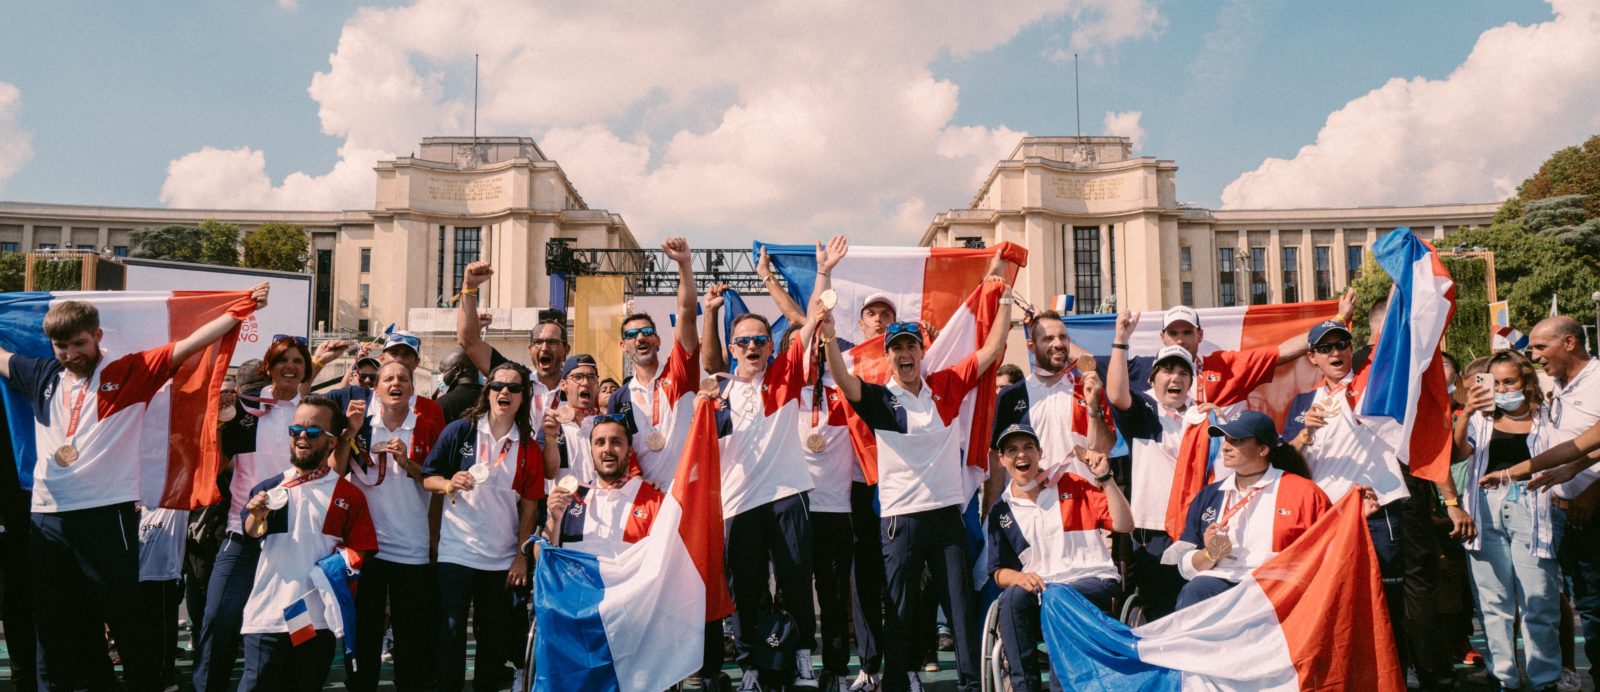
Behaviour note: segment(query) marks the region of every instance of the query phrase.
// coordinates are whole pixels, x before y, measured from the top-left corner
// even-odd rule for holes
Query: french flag
[[[697,399],[686,447],[670,489],[648,534],[614,559],[544,545],[534,576],[534,604],[537,621],[535,689],[543,690],[662,690],[678,683],[700,669],[706,623],[728,616],[734,610],[725,581],[720,459],[713,401]]]
[[[998,315],[998,300],[1009,288],[983,280],[996,253],[1013,264],[1007,269],[1007,284],[1014,280],[1017,268],[1026,265],[1027,249],[1009,242],[989,248],[853,247],[832,271],[831,285],[839,297],[835,308],[837,336],[857,345],[844,354],[856,376],[879,385],[888,381],[891,371],[881,335],[865,342],[857,320],[869,297],[881,293],[896,303],[897,320],[922,322],[938,331],[937,338],[928,344],[923,366],[926,373],[952,366],[979,349]],[[987,466],[988,438],[991,432],[996,392],[992,387],[978,387],[963,403],[959,420],[971,437],[967,446],[969,474],[974,490]],[[816,279],[815,247],[800,245],[769,245],[757,242],[754,253],[765,247],[776,270],[785,277],[790,294],[801,305],[807,305]],[[877,483],[876,451],[873,433],[851,410],[847,415],[853,445],[868,483]],[[1000,366],[997,362],[985,376],[992,379]]]
[[[1122,690],[1370,690],[1399,692],[1405,689],[1381,587],[1379,568],[1366,525],[1359,493],[1349,493],[1298,540],[1225,593],[1133,629],[1105,615],[1068,586],[1050,585],[1043,596],[1041,622],[1054,674],[1065,689]]]
[[[169,383],[151,398],[144,411],[140,456],[141,500],[144,505],[188,510],[214,503],[221,498],[215,481],[220,460],[216,419],[220,398],[219,388],[232,356],[238,333],[238,328],[180,365]],[[69,300],[87,301],[98,308],[103,336],[101,347],[114,357],[156,348],[184,337],[224,313],[239,300],[248,298],[248,292],[157,291],[153,292],[17,292],[0,295],[0,345],[13,352],[40,358],[54,357],[42,327],[45,314],[54,304]],[[21,487],[31,491],[36,458],[33,404],[8,382],[0,387]]]
[[[298,646],[315,638],[316,630],[313,622],[310,618],[308,600],[311,594],[307,593],[294,601],[284,608],[284,617],[287,624],[291,642],[293,646]]]
[[[1432,247],[1405,228],[1398,228],[1382,236],[1372,248],[1376,260],[1394,282],[1383,325],[1367,374],[1368,380],[1354,409],[1364,422],[1375,425],[1378,436],[1395,451],[1400,462],[1409,464],[1413,475],[1434,482],[1442,481],[1449,472],[1451,441],[1451,412],[1440,352],[1445,331],[1455,312],[1455,283]]]
[[[347,656],[354,656],[356,641],[356,619],[355,596],[360,578],[363,561],[360,552],[340,545],[329,555],[319,560],[311,571],[310,578],[321,599],[324,617],[334,635],[343,639],[344,649]]]

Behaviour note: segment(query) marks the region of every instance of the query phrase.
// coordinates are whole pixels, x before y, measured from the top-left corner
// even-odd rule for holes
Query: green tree
[[[194,262],[201,262],[202,235],[199,229],[180,225],[169,225],[161,227],[136,230],[130,236],[132,247],[131,255],[137,258]]]
[[[0,253],[0,293],[24,291],[25,275],[25,255],[17,252]]]
[[[206,264],[234,267],[239,265],[239,229],[237,225],[211,220],[204,220],[197,229],[200,239],[200,261]]]
[[[41,258],[34,263],[34,291],[58,291],[79,290],[83,289],[82,274],[84,259],[80,257],[68,258]]]
[[[1487,262],[1481,258],[1444,255],[1441,259],[1456,284],[1456,310],[1445,336],[1446,348],[1464,362],[1489,353],[1490,345],[1486,274]],[[1367,317],[1375,304],[1389,296],[1393,280],[1370,255],[1363,265],[1359,276],[1352,286],[1358,293],[1353,333],[1359,343],[1367,343],[1372,331]]]
[[[310,241],[309,236],[301,226],[292,224],[268,223],[243,238],[244,266],[262,269],[296,272],[303,272]]]
[[[1536,200],[1572,195],[1581,195],[1585,197],[1584,204],[1587,210],[1587,218],[1600,217],[1600,134],[1591,137],[1580,146],[1568,147],[1554,153],[1543,163],[1538,171],[1519,186],[1517,200],[1523,205]]]

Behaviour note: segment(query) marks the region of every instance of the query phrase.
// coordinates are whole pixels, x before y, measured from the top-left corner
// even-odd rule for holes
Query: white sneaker
[[[1556,684],[1557,688],[1560,692],[1579,692],[1582,687],[1581,679],[1577,671],[1569,668],[1563,668]]]
[[[521,668],[514,668],[514,673],[511,688],[511,692],[526,692],[530,689],[528,680],[526,670]]]
[[[848,688],[848,692],[876,692],[880,684],[880,674],[868,674],[864,669],[858,671],[858,675]]]
[[[918,672],[913,671],[907,672],[908,678],[908,692],[924,692],[924,688]]]
[[[810,650],[802,648],[796,654],[796,675],[791,686],[803,688],[818,688],[818,683],[812,663]]]
[[[761,692],[762,688],[759,681],[759,671],[755,669],[748,669],[743,671],[743,675],[737,692]]]

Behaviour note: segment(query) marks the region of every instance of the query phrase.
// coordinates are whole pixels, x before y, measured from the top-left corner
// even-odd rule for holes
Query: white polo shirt
[[[648,535],[665,496],[658,487],[635,476],[618,488],[582,487],[563,516],[560,529],[562,547],[604,557],[616,556]]]
[[[268,513],[266,534],[260,539],[261,547],[252,589],[245,606],[242,634],[280,633],[289,632],[283,609],[314,589],[310,575],[317,562],[341,545],[360,552],[375,551],[378,545],[364,495],[350,482],[332,472],[298,485],[292,482],[301,474],[297,468],[278,476],[264,480],[252,489],[252,495],[281,485],[288,486],[288,502],[285,507]],[[308,612],[315,629],[330,629],[318,599],[312,598]]]
[[[1332,401],[1338,408],[1337,415],[1326,417],[1324,426],[1313,433],[1310,446],[1302,450],[1315,482],[1336,503],[1356,485],[1370,487],[1376,492],[1380,506],[1408,498],[1409,494],[1398,459],[1393,450],[1377,436],[1372,426],[1362,424],[1355,416],[1352,408],[1360,393],[1348,386],[1342,388],[1324,384],[1306,398],[1307,406],[1320,406]],[[1303,427],[1304,410],[1290,410],[1290,416],[1298,418]],[[1343,380],[1347,385],[1355,380],[1353,372]]]
[[[670,355],[660,366],[655,378],[645,381],[636,376],[612,397],[611,413],[627,413],[631,418],[632,446],[644,478],[667,488],[674,479],[692,421],[695,395],[698,390],[700,376],[698,353],[690,354],[673,338]],[[665,445],[659,450],[651,450],[647,442],[653,432],[660,432]]]
[[[411,565],[424,565],[428,563],[431,536],[428,521],[428,510],[432,498],[419,481],[407,475],[400,461],[391,455],[372,454],[372,466],[364,469],[357,463],[350,463],[350,478],[366,496],[373,522],[376,528],[379,552],[383,561]],[[414,405],[405,420],[395,429],[385,428],[377,399],[369,400],[367,411],[371,421],[369,449],[380,447],[395,439],[401,440],[408,450],[420,451],[415,457],[425,457],[434,440],[414,440],[419,430],[417,410]]]
[[[1129,444],[1131,461],[1130,505],[1136,528],[1160,531],[1165,529],[1166,514],[1176,470],[1177,459],[1187,425],[1185,415],[1164,407],[1144,392],[1131,392],[1132,403],[1127,411],[1113,410],[1118,430]]]
[[[449,424],[427,459],[422,475],[448,478],[479,465],[488,467],[488,478],[468,490],[456,492],[443,501],[438,552],[438,561],[489,571],[509,570],[524,537],[520,535],[520,505],[523,500],[533,501],[544,497],[543,455],[533,443],[526,452],[518,441],[519,431],[513,425],[502,438],[492,434],[487,415],[475,421],[464,419]]]
[[[1570,440],[1600,422],[1600,359],[1591,358],[1583,368],[1565,384],[1554,382],[1549,392],[1547,405],[1542,408],[1540,414],[1542,449],[1532,451],[1536,453]],[[1556,498],[1574,499],[1600,477],[1600,462],[1596,462],[1568,481],[1554,488]]]
[[[794,345],[772,361],[757,380],[729,380],[723,392],[724,405],[718,410],[721,456],[723,518],[730,518],[759,506],[812,489],[813,485],[800,434],[800,398],[805,386],[801,361],[806,351],[797,338]]]
[[[1053,475],[1055,467],[1064,466],[1065,470],[1084,476],[1089,475],[1088,468],[1073,455],[1074,447],[1089,447],[1088,433],[1090,404],[1083,399],[1082,378],[1076,369],[1069,369],[1053,383],[1044,382],[1036,370],[1019,384],[1008,388],[998,397],[995,424],[996,435],[1012,424],[1026,420],[1036,431],[1041,449],[1040,468]],[[1098,409],[1102,402],[1094,402],[1093,406]]]
[[[908,514],[951,506],[964,507],[970,498],[964,480],[966,432],[959,424],[960,407],[965,396],[981,383],[975,356],[969,356],[950,368],[926,375],[919,393],[913,395],[892,379],[887,386],[862,382],[861,400],[850,405],[876,435],[880,515],[886,517]]]
[[[1107,540],[1101,532],[1113,530],[1106,495],[1090,481],[1069,472],[1042,490],[1034,501],[1013,494],[1009,483],[986,520],[989,545],[988,575],[1002,568],[1035,573],[1047,583],[1064,584],[1087,578],[1120,580],[1120,575],[1112,558]]]
[[[817,410],[813,411],[813,387],[806,387],[800,399],[799,437],[813,486],[809,496],[810,512],[847,513],[851,511],[851,487],[855,477],[860,472],[846,422],[847,415],[843,395],[834,387],[824,387],[825,400]],[[813,452],[803,444],[811,434],[821,434],[825,445],[821,452]],[[814,413],[816,426],[812,426]]]
[[[1180,574],[1188,581],[1200,576],[1211,576],[1235,582],[1242,580],[1276,554],[1273,550],[1274,524],[1277,504],[1278,480],[1284,475],[1281,469],[1271,467],[1261,478],[1244,490],[1239,490],[1231,477],[1223,483],[1223,511],[1233,508],[1253,489],[1259,489],[1248,503],[1232,516],[1224,532],[1232,543],[1232,551],[1209,570],[1197,571],[1192,564],[1193,550],[1183,554],[1178,563]]]
[[[546,480],[545,489],[547,495],[563,480],[568,477],[574,477],[582,487],[593,485],[598,478],[594,468],[590,435],[593,425],[593,419],[585,416],[570,423],[561,424],[561,436],[555,441],[548,440],[541,429],[538,439],[542,447],[551,444],[559,445],[557,451],[561,459],[555,478]]]

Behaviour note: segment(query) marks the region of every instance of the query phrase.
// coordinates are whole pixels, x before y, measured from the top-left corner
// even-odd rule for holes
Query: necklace
[[[1508,419],[1516,421],[1524,421],[1530,419],[1532,415],[1532,410],[1520,416],[1514,415],[1508,412],[1502,414]]]

